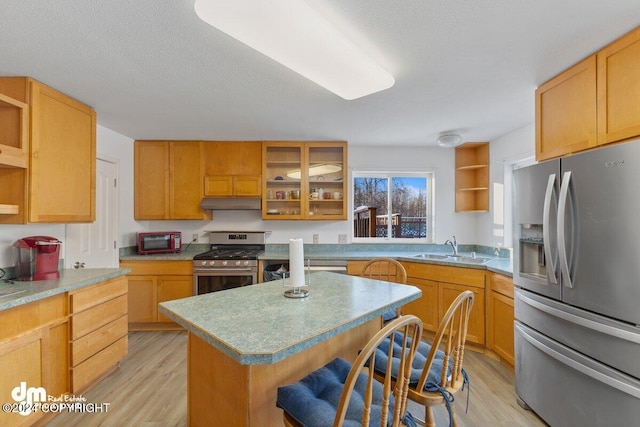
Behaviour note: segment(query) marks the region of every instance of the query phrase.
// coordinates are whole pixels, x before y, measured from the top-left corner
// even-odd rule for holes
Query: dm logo
[[[46,402],[47,396],[45,388],[41,387],[26,387],[26,382],[20,382],[20,385],[12,389],[11,396],[15,401],[19,403],[19,413],[24,416],[29,415],[35,408],[34,403]]]

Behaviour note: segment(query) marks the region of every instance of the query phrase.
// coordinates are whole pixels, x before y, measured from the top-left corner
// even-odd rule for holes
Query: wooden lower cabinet
[[[160,329],[176,329],[180,327],[158,311],[157,306],[161,302],[193,296],[192,261],[124,261],[119,265],[123,268],[128,268],[132,270],[129,274],[129,298],[128,305],[129,319],[129,330]]]
[[[357,276],[361,276],[361,274],[365,265],[368,261],[348,261],[347,264],[347,273],[348,275]]]
[[[418,287],[422,292],[422,297],[410,302],[402,307],[402,314],[413,314],[420,318],[423,322],[423,328],[429,331],[435,332],[439,323],[439,308],[437,303],[438,299],[438,282],[426,279],[414,277],[409,277],[407,283]]]
[[[514,349],[514,291],[512,277],[481,269],[468,268],[422,263],[402,262],[407,271],[407,283],[417,287],[422,291],[422,297],[402,306],[402,314],[412,314],[418,316],[423,322],[423,327],[426,332],[435,333],[446,311],[455,298],[463,291],[468,290],[474,292],[474,302],[469,321],[467,341],[476,344],[475,350],[484,348],[488,354],[500,359],[512,368],[515,362]],[[359,276],[366,261],[347,261],[347,274]]]
[[[463,291],[470,290],[474,293],[475,300],[471,313],[467,341],[483,346],[485,345],[485,270],[433,264],[404,262],[408,277],[407,282],[420,288],[423,293],[421,298],[408,304],[402,312],[417,315],[423,322],[424,330],[430,332],[436,331],[444,314],[453,300]]]
[[[0,385],[0,400],[4,403],[15,402],[10,392],[24,382],[26,387],[43,387],[48,395],[59,396],[69,392],[69,376],[68,353],[69,331],[67,317],[67,303],[66,294],[62,294],[36,301],[0,312]],[[33,412],[27,416],[1,411],[0,416],[0,426],[16,426],[31,425],[44,416],[43,412]]]
[[[162,276],[158,277],[157,286],[157,301],[158,303],[192,296],[193,292],[193,279],[191,275],[187,276]],[[169,318],[157,312],[157,322],[172,322]]]
[[[467,333],[467,341],[483,345],[485,342],[485,303],[484,299],[485,293],[483,289],[466,285],[462,285],[440,282],[438,288],[439,292],[438,297],[438,319],[441,320],[449,307],[456,297],[463,292],[468,290],[474,292],[474,303],[470,314]]]
[[[129,276],[128,323],[136,323],[157,322],[157,276]]]
[[[487,300],[487,348],[494,352],[513,367],[515,362],[514,341],[514,290],[511,278],[503,275],[492,272],[488,274],[489,294]]]
[[[127,280],[124,276],[73,292],[69,293],[70,314],[69,318],[70,328],[70,341],[71,391],[76,394],[96,382],[116,368],[121,360],[127,353],[127,336],[128,332],[127,321]]]
[[[50,395],[56,398],[70,394],[78,395],[115,369],[127,352],[127,277],[119,277],[73,291],[52,296],[12,308],[0,311],[0,402],[5,403],[16,402],[11,395],[12,390],[24,383],[25,389],[42,387],[45,391],[45,403]],[[53,416],[53,413],[33,412],[25,416],[15,413],[1,411],[0,416],[0,426],[21,426],[40,425]]]

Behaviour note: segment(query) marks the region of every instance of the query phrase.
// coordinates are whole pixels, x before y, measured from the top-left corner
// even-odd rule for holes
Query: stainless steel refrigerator
[[[541,163],[514,171],[514,234],[518,240],[514,245],[515,318],[516,392],[520,403],[534,411],[551,426],[632,426],[640,422],[640,276],[640,140],[594,150]]]

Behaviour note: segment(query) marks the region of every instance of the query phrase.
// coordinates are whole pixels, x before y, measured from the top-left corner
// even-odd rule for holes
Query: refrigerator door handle
[[[636,398],[640,399],[640,389],[629,384],[607,375],[604,373],[578,362],[567,355],[561,353],[539,341],[534,337],[529,334],[520,325],[516,324],[515,328],[518,334],[532,345],[552,358],[565,365],[573,369],[598,381]]]
[[[618,328],[593,320],[578,316],[534,300],[520,293],[515,296],[524,303],[547,314],[574,324],[584,328],[614,337],[640,345],[640,334],[631,332]]]
[[[557,231],[558,229],[558,242],[557,240],[560,266],[563,277],[563,282],[566,287],[573,288],[574,286],[570,274],[566,243],[566,237],[565,219],[566,211],[569,195],[569,189],[571,181],[571,171],[566,171],[563,176],[559,197],[558,218]]]
[[[549,176],[545,194],[543,212],[543,235],[545,259],[549,264],[547,267],[547,276],[550,283],[554,285],[558,285],[558,281],[556,273],[556,259],[552,254],[551,242],[550,219],[551,203],[552,199],[555,200],[555,190],[556,174],[550,174]]]

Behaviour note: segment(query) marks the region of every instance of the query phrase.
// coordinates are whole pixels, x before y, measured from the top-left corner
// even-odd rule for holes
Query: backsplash
[[[450,253],[452,248],[448,245],[436,244],[350,244],[304,244],[305,253],[311,255],[316,252],[325,254],[329,252],[338,254],[342,253],[365,252],[388,252],[386,253],[401,252],[430,253]],[[507,258],[511,258],[511,249],[499,248],[490,246],[476,245],[469,245],[459,244],[458,251],[462,253],[473,253],[489,255],[494,257]],[[287,254],[289,249],[289,244],[267,244],[266,248],[268,252],[276,254]]]
[[[12,267],[0,267],[1,271],[0,272],[0,281],[3,280],[11,280],[16,278],[16,271],[14,266],[10,266]],[[59,259],[58,268],[59,272],[60,271],[64,269],[64,259]]]

